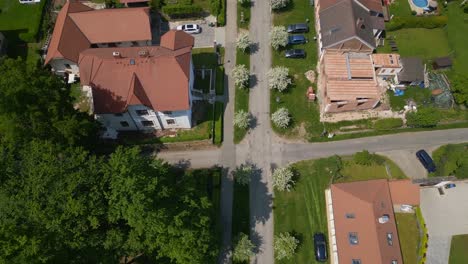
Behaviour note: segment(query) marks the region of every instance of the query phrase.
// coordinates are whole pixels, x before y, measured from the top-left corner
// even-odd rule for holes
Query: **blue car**
[[[307,43],[307,40],[304,35],[290,35],[288,38],[288,45],[300,44],[304,44]]]
[[[419,150],[416,154],[417,157],[421,163],[426,169],[429,173],[434,172],[436,171],[436,167],[432,159],[429,155],[425,150]]]

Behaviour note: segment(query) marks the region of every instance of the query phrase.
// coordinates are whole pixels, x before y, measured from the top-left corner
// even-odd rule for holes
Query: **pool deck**
[[[417,14],[418,15],[422,15],[424,13],[424,9],[415,5],[413,2],[413,0],[408,0],[408,1],[410,5],[411,10],[416,12]],[[426,7],[428,6],[429,2],[428,0],[428,3]]]

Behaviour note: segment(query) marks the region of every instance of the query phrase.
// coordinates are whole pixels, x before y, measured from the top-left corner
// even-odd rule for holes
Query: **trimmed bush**
[[[448,20],[448,16],[429,16],[423,17],[412,16],[408,17],[394,17],[390,22],[386,24],[386,31],[392,31],[397,30],[405,28],[422,28],[431,29],[443,27],[447,24]]]
[[[198,5],[181,5],[177,4],[175,5],[167,5],[162,8],[162,12],[171,18],[182,18],[199,17],[203,11],[202,7]]]
[[[377,120],[374,124],[374,128],[377,130],[387,130],[401,127],[402,125],[403,127],[403,120],[399,118],[386,118],[388,119],[383,119]]]
[[[220,0],[221,6],[220,11],[217,17],[217,22],[218,26],[225,26],[226,22],[226,0]]]
[[[211,0],[210,3],[210,10],[211,14],[216,16],[220,14],[222,5],[221,0]]]
[[[416,112],[409,112],[406,114],[407,124],[410,127],[434,127],[437,125],[441,118],[441,114],[440,113],[437,109],[433,108],[421,108]]]

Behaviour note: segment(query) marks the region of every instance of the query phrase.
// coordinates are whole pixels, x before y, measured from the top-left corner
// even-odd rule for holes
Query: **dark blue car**
[[[315,233],[314,236],[314,247],[316,260],[320,262],[324,262],[327,261],[327,255],[326,242],[325,235],[322,233]]]
[[[288,38],[288,44],[290,45],[299,44],[303,44],[307,43],[307,40],[304,35],[290,35]]]
[[[426,169],[429,173],[434,172],[436,171],[436,167],[432,159],[429,155],[425,150],[420,150],[416,152],[416,153],[417,158],[419,159],[421,163]]]

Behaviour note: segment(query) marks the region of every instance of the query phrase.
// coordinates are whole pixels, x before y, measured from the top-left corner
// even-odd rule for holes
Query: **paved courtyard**
[[[445,189],[445,195],[440,195],[436,188],[427,188],[421,189],[421,205],[422,213],[427,225],[429,236],[427,258],[427,264],[447,264],[449,259],[451,239],[452,235],[468,234],[468,212],[467,208],[468,200],[468,182],[457,182],[457,188]]]
[[[202,30],[200,34],[193,34],[192,36],[194,37],[195,41],[194,46],[195,48],[208,47],[213,47],[215,39],[215,27],[213,27],[209,26],[209,23],[214,21],[210,21],[211,16],[206,19],[189,21],[183,21],[169,22],[169,29],[176,29],[178,25],[187,24],[199,24]]]

